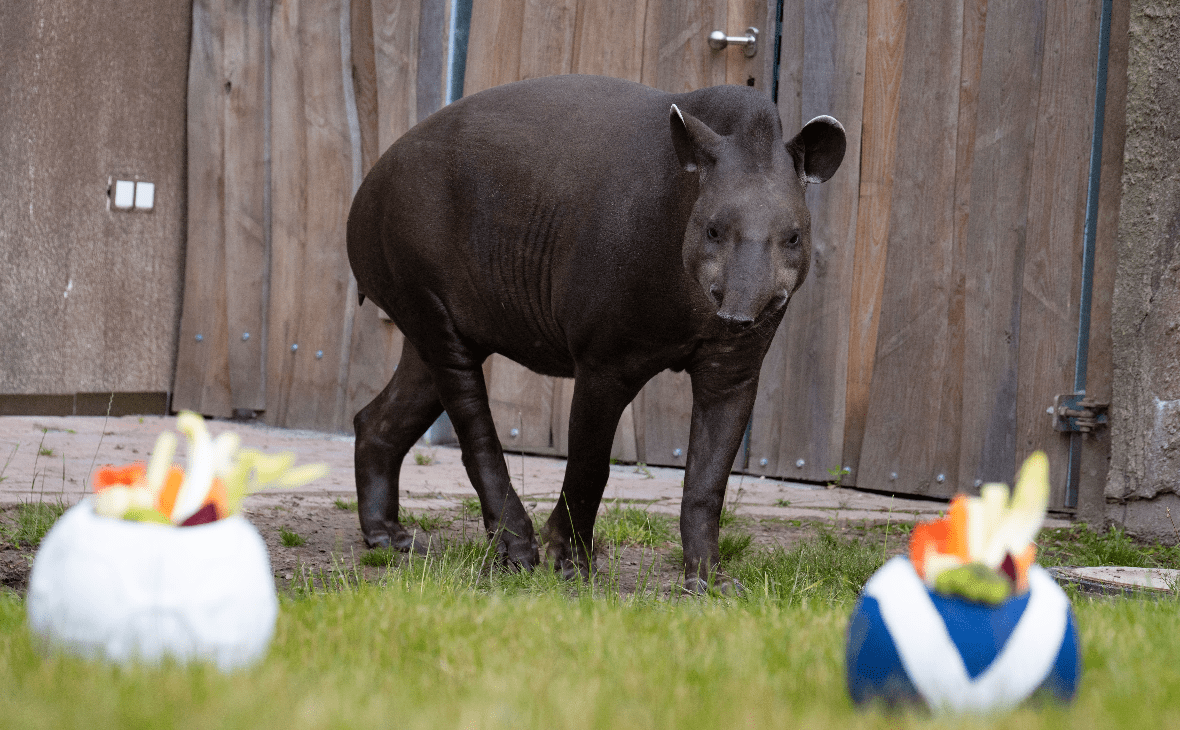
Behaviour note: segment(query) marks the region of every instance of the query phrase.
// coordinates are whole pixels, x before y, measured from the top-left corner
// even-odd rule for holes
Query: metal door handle
[[[754,57],[757,52],[757,37],[759,32],[757,28],[753,27],[748,27],[746,36],[728,36],[722,31],[714,31],[708,35],[708,40],[709,46],[715,50],[721,50],[725,48],[730,44],[745,46],[745,56],[749,58]]]

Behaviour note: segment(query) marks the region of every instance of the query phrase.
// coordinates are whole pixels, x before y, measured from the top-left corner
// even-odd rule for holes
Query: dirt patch
[[[341,571],[376,582],[389,568],[363,564],[362,558],[368,552],[360,531],[354,501],[341,497],[293,494],[268,494],[252,497],[242,513],[260,532],[267,546],[278,590],[283,591],[309,579],[321,586],[333,573]],[[681,580],[681,555],[678,537],[650,547],[633,545],[599,546],[597,561],[600,579],[607,579],[623,594],[631,594],[640,586],[665,592]],[[884,534],[880,523],[860,521],[831,524],[806,520],[739,516],[722,534],[750,536],[748,549],[777,546],[787,549],[825,529],[843,537],[880,541]],[[468,507],[444,507],[411,512],[414,522],[428,525],[432,543],[443,549],[464,543],[486,540],[481,518]],[[12,536],[18,528],[18,505],[2,505],[0,509],[0,585],[22,594],[26,591],[36,549],[27,544],[14,544]],[[888,554],[897,554],[904,546],[908,525],[893,525]],[[394,555],[393,568],[405,564],[406,556]]]

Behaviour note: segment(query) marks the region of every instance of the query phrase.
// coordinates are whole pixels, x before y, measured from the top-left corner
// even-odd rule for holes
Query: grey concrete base
[[[1129,500],[1124,503],[1107,503],[1106,516],[1109,521],[1122,525],[1127,533],[1148,541],[1157,541],[1166,544],[1180,543],[1180,497],[1172,493],[1162,493],[1151,499]]]
[[[1148,594],[1170,595],[1174,593],[1180,577],[1180,570],[1110,566],[1100,567],[1066,567],[1049,569],[1050,574],[1062,585],[1073,585],[1088,593],[1102,595],[1126,595],[1130,596]]]

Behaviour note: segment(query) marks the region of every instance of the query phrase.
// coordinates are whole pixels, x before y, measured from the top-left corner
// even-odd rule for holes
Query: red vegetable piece
[[[184,521],[180,526],[196,526],[213,522],[218,519],[216,507],[211,503],[206,503],[204,506]]]
[[[1006,553],[1003,561],[1000,566],[1000,572],[1008,577],[1008,578],[1014,586],[1017,582],[1017,571],[1016,564],[1010,553]]]

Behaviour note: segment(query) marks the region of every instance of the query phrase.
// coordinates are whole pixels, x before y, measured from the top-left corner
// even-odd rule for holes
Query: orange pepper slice
[[[1017,555],[1012,556],[1016,569],[1016,577],[1015,594],[1022,594],[1028,590],[1028,571],[1036,556],[1036,549],[1035,544],[1031,543]]]
[[[166,477],[165,482],[156,499],[156,509],[166,517],[170,519],[178,493],[184,478],[184,472],[179,466],[172,465]]]
[[[921,578],[925,579],[925,567],[926,557],[931,553],[945,553],[949,529],[949,520],[941,519],[933,522],[916,525],[911,534],[910,545],[910,557],[912,565]]]
[[[142,480],[146,472],[146,464],[142,462],[135,462],[128,465],[121,466],[105,465],[99,468],[93,479],[93,489],[96,494],[110,487],[118,485],[131,486]]]
[[[204,504],[212,504],[216,511],[217,519],[222,519],[228,516],[227,496],[227,492],[224,482],[219,478],[214,476],[210,489],[209,494]]]
[[[968,507],[967,496],[959,495],[952,500],[948,510],[947,520],[949,521],[947,540],[945,548],[942,552],[958,557],[964,564],[970,560],[968,541]]]

